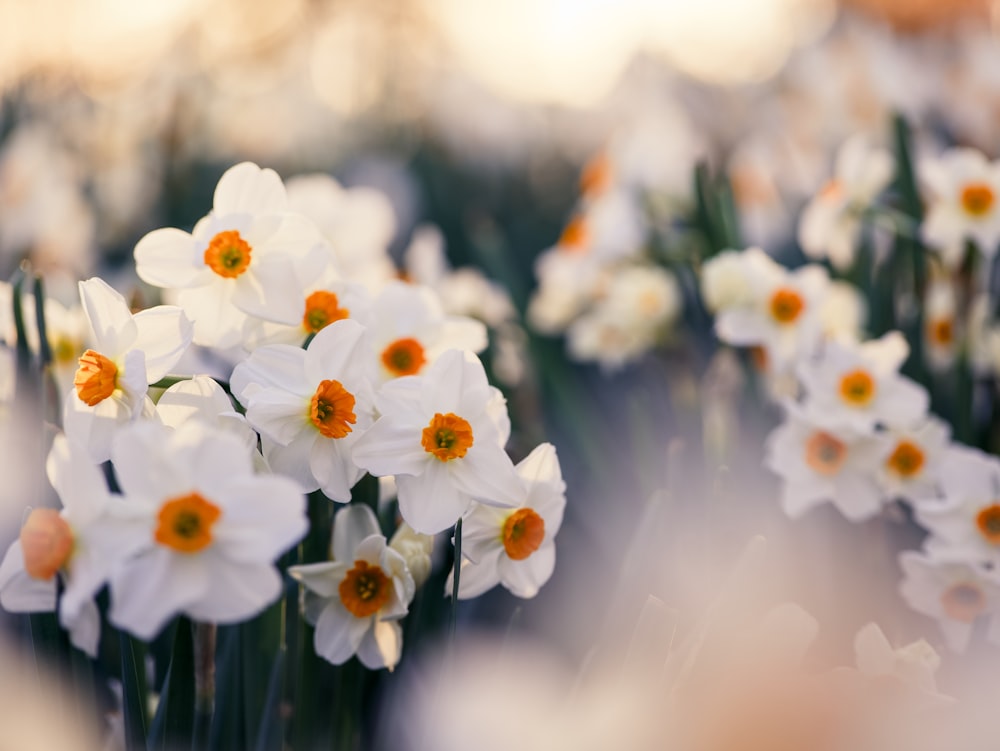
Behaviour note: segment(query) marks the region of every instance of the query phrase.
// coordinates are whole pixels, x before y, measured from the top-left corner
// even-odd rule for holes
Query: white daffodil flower
[[[807,265],[791,272],[772,260],[759,249],[751,248],[744,252],[743,270],[748,288],[749,302],[722,308],[717,315],[715,329],[720,340],[732,345],[761,347],[766,353],[769,365],[776,373],[782,371],[799,358],[811,355],[819,343],[823,332],[821,313],[829,283],[828,273],[821,266]]]
[[[483,351],[488,344],[487,329],[482,322],[466,317],[446,315],[436,294],[430,289],[395,281],[386,285],[375,301],[372,310],[370,331],[381,380],[421,374],[444,352],[450,349],[460,349],[478,353]]]
[[[842,341],[828,341],[821,357],[799,363],[798,374],[808,398],[808,407],[828,423],[861,433],[872,433],[878,425],[904,428],[912,425],[927,413],[929,402],[928,394],[922,386],[897,372],[909,353],[909,345],[900,332],[890,332],[881,338],[855,345]]]
[[[937,692],[934,676],[941,663],[940,656],[928,642],[922,639],[894,649],[880,627],[874,623],[869,623],[856,633],[854,644],[857,668],[865,676],[875,679],[892,679],[897,681],[905,688],[915,689],[928,698],[947,703],[950,699]]]
[[[907,428],[891,428],[875,435],[873,450],[876,454],[877,481],[889,497],[915,501],[933,496],[937,486],[941,469],[945,464],[951,436],[950,425],[932,416],[927,416]]]
[[[235,368],[231,381],[233,392],[246,408],[248,421],[261,434],[265,458],[272,470],[294,479],[305,493],[320,489],[332,500],[345,503],[351,500],[351,489],[365,472],[352,459],[351,450],[374,421],[374,400],[370,375],[374,368],[368,339],[364,328],[354,321],[342,320],[323,328],[305,350],[287,345],[269,345],[259,348]]]
[[[767,439],[765,465],[783,479],[782,506],[789,516],[796,517],[824,502],[830,502],[849,520],[857,522],[878,515],[885,501],[882,493],[875,483],[871,439],[866,436],[818,422],[799,406],[788,403],[785,423],[774,430]]]
[[[930,554],[907,550],[898,557],[905,577],[900,585],[900,592],[910,607],[916,611],[937,620],[949,648],[960,653],[966,650],[972,635],[973,625],[981,616],[989,619],[988,640],[1000,644],[1000,583],[995,573],[987,570],[963,555]]]
[[[136,274],[148,284],[175,291],[176,302],[194,322],[194,343],[223,348],[239,345],[247,315],[290,325],[296,324],[302,317],[301,301],[296,294],[296,265],[301,266],[300,275],[323,269],[329,254],[322,246],[322,237],[307,218],[288,212],[285,189],[277,173],[246,161],[228,169],[216,185],[212,212],[197,223],[192,233],[172,228],[158,229],[146,234],[135,247]]]
[[[402,647],[402,630],[397,621],[406,615],[416,588],[403,556],[387,544],[380,532],[377,520],[369,507],[362,505],[351,505],[339,510],[333,522],[333,561],[289,567],[289,574],[306,586],[305,618],[316,627],[314,643],[316,653],[333,664],[342,664],[356,654],[362,663],[370,669],[388,668],[392,670],[400,659]]]
[[[957,293],[953,284],[949,279],[934,279],[928,284],[924,299],[923,341],[924,345],[924,355],[929,367],[938,372],[943,372],[952,367],[956,359],[960,334],[959,326]]]
[[[932,533],[926,547],[932,552],[963,554],[971,559],[1000,565],[1000,459],[977,450],[956,444],[949,448],[940,464],[939,481],[943,499],[927,498],[916,505],[917,520]]]
[[[515,507],[522,501],[522,484],[503,446],[510,428],[505,404],[488,382],[482,365],[473,354],[455,350],[444,353],[422,376],[397,379],[384,385],[375,400],[381,416],[357,442],[352,453],[356,463],[376,476],[396,475],[400,514],[419,533],[434,534],[454,525],[474,499],[492,505]]]
[[[920,164],[920,178],[930,193],[928,211],[921,228],[923,240],[929,245],[940,250],[945,264],[955,269],[963,262],[966,241],[972,241],[983,256],[990,260],[996,254],[1000,233],[1000,163],[990,161],[980,152],[967,148],[949,149],[938,158],[925,161]]]
[[[100,620],[93,598],[112,573],[139,544],[136,533],[141,531],[129,517],[121,498],[110,493],[101,470],[90,461],[87,451],[60,435],[54,441],[46,466],[48,477],[63,503],[62,511],[44,508],[34,509],[26,519],[18,540],[12,544],[0,565],[0,605],[10,612],[50,612],[56,609],[56,576],[60,577],[63,586],[59,604],[59,621],[70,632],[72,643],[92,656],[96,655],[100,631]]]
[[[282,578],[272,562],[302,537],[306,530],[305,499],[293,481],[274,475],[254,475],[250,452],[242,441],[229,433],[215,430],[194,419],[173,430],[153,422],[136,423],[118,434],[112,447],[112,462],[126,502],[136,523],[141,525],[137,548],[126,564],[117,567],[111,575],[111,622],[145,640],[153,638],[171,617],[181,612],[196,620],[218,623],[235,623],[254,616],[282,594]]]
[[[799,242],[806,256],[817,260],[828,259],[836,269],[845,270],[853,264],[861,227],[861,212],[871,206],[879,194],[887,187],[893,176],[894,168],[893,157],[885,149],[871,147],[862,136],[856,136],[845,142],[837,153],[834,176],[809,203],[804,210],[799,223]]]
[[[152,404],[146,396],[149,385],[164,377],[184,354],[192,339],[192,325],[181,309],[171,306],[158,306],[133,315],[123,297],[98,277],[79,284],[83,307],[90,325],[94,347],[81,356],[74,380],[75,392],[70,392],[65,400],[63,417],[66,433],[71,440],[88,447],[93,461],[98,464],[108,458],[113,435],[119,427],[152,410]]]
[[[523,488],[522,504],[514,509],[504,509],[475,503],[463,518],[462,541],[463,556],[458,596],[461,600],[476,597],[500,583],[514,595],[524,598],[534,597],[553,573],[555,562],[555,536],[561,524],[566,500],[565,488],[555,447],[543,442],[516,466]],[[446,593],[451,594],[453,572],[446,585]]]

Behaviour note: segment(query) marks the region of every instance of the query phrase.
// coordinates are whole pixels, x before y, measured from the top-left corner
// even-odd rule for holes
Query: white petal
[[[239,562],[271,562],[302,538],[308,529],[308,522],[305,513],[305,498],[294,483],[286,478],[275,476],[248,476],[232,480],[225,489],[226,499],[223,519],[218,523],[215,535],[219,549],[224,550],[227,557]]]
[[[123,296],[101,279],[96,277],[78,283],[83,307],[94,334],[95,349],[106,356],[112,359],[121,355],[130,347],[136,338],[137,330],[130,310]]]
[[[413,477],[404,475],[397,476],[399,511],[404,520],[415,530],[424,534],[436,534],[454,525],[467,509],[472,499],[458,490],[447,468],[436,460],[429,464],[426,471],[422,475]]]
[[[505,555],[500,556],[498,563],[498,571],[502,585],[516,596],[523,598],[530,598],[534,597],[551,576],[555,565],[555,546],[554,542],[549,542],[538,549],[527,558],[522,560],[513,560]]]
[[[322,612],[316,626],[314,645],[317,654],[333,664],[342,664],[355,654],[369,628],[373,625],[374,618],[357,618],[350,614],[338,600],[332,600]]]
[[[252,395],[253,388],[268,387],[276,388],[305,396],[312,396],[315,386],[309,383],[305,377],[305,363],[306,353],[301,348],[288,345],[277,344],[258,348],[244,361],[235,366],[231,379],[231,391],[244,405],[248,404],[247,398]]]
[[[213,206],[216,214],[223,215],[234,213],[258,214],[265,213],[279,213],[285,211],[287,202],[284,185],[276,172],[270,169],[263,169],[251,162],[242,162],[228,169],[219,180],[214,193]]]
[[[351,319],[333,322],[318,332],[310,344],[306,353],[306,373],[310,382],[317,383],[326,379],[344,380],[344,373],[360,370],[359,366],[373,360],[369,347],[364,327]]]
[[[402,647],[402,630],[398,622],[376,620],[372,629],[367,632],[358,648],[357,655],[362,664],[369,669],[375,670],[385,667],[391,671],[400,660]]]
[[[355,558],[355,552],[362,541],[374,535],[380,535],[380,529],[378,521],[372,509],[365,505],[353,504],[339,510],[335,517],[333,529],[333,556],[336,561],[352,562]]]
[[[105,510],[109,497],[107,486],[103,473],[90,459],[89,454],[80,445],[71,443],[64,435],[58,435],[53,442],[46,464],[46,470],[49,481],[56,490],[66,510],[67,516],[75,526],[87,526]]]
[[[333,439],[320,437],[312,445],[309,456],[310,470],[326,496],[332,500],[342,503],[348,503],[351,499],[351,489],[364,474],[365,472],[354,463],[351,454],[351,445],[346,437],[342,439]]]
[[[338,598],[340,584],[353,564],[336,561],[328,561],[312,564],[300,565],[289,567],[288,572],[290,576],[300,582],[310,591],[324,598]]]
[[[352,450],[353,459],[357,465],[378,476],[393,475],[416,475],[422,473],[433,458],[421,445],[421,434],[422,428],[403,423],[388,415],[383,415],[358,440]]]
[[[221,415],[233,413],[233,406],[227,394],[215,380],[207,376],[198,375],[191,379],[186,379],[169,387],[161,396],[156,405],[157,414],[162,424],[175,428],[192,419],[196,419],[215,424]]]
[[[70,640],[74,646],[83,651],[92,658],[96,658],[101,631],[100,615],[96,605],[93,600],[89,600],[73,619],[68,621],[60,613],[60,621],[63,627],[69,631]]]
[[[197,557],[174,553],[157,545],[118,569],[111,581],[111,608],[109,616],[112,623],[147,641],[155,637],[172,616],[187,609],[191,604],[200,600],[209,586],[209,572],[200,565]]]
[[[464,458],[452,460],[453,466],[451,470],[453,480],[459,489],[476,500],[487,504],[511,507],[521,505],[525,500],[526,493],[524,485],[517,473],[511,460],[506,453],[495,445],[489,444],[481,446],[473,444]]]
[[[291,325],[299,323],[302,317],[302,303],[299,284],[291,259],[283,257],[272,257],[254,261],[247,271],[235,280],[232,298],[232,304],[245,313],[267,321]]]
[[[8,549],[0,566],[0,606],[11,613],[34,612],[51,612],[55,610],[56,602],[56,580],[43,581],[30,577],[24,569],[23,551],[19,540],[15,540]]]
[[[111,455],[118,484],[125,496],[156,501],[190,491],[192,483],[190,469],[174,459],[174,452],[165,451],[164,447],[169,444],[171,433],[169,429],[155,422],[142,422],[131,425],[119,432],[112,444]]]
[[[854,644],[857,667],[861,672],[871,676],[887,675],[893,672],[895,660],[895,655],[891,645],[885,635],[876,623],[869,623],[860,630],[855,637]]]
[[[235,288],[232,281],[216,277],[209,284],[199,287],[180,290],[176,296],[176,302],[186,313],[193,324],[193,342],[198,345],[223,349],[240,344],[243,331],[248,316],[233,304],[232,299]]]
[[[282,579],[275,568],[267,563],[234,562],[219,556],[213,556],[213,560],[202,562],[209,566],[208,585],[202,597],[188,605],[185,612],[196,620],[219,623],[233,623],[251,618],[277,599],[282,591]]]
[[[178,362],[191,343],[193,332],[193,327],[190,321],[180,308],[173,306],[157,306],[134,315],[134,320],[138,334],[131,347],[144,351],[147,383],[154,383],[169,373]]]
[[[248,401],[246,416],[250,424],[262,434],[281,445],[287,445],[301,436],[307,435],[314,439],[320,435],[308,418],[310,403],[303,397],[280,389],[270,388],[255,393]]]
[[[319,484],[312,472],[310,461],[312,446],[317,438],[308,432],[303,432],[286,446],[278,444],[265,437],[262,441],[265,458],[272,471],[294,480],[302,492],[309,493],[318,489]]]
[[[73,442],[86,447],[92,462],[98,464],[110,459],[112,441],[118,429],[128,423],[131,417],[129,410],[118,400],[111,398],[105,399],[93,407],[89,407],[78,398],[75,391],[70,391],[64,399],[63,426],[67,437]]]
[[[199,244],[191,234],[172,228],[165,228],[152,231],[143,237],[135,247],[134,255],[137,275],[148,284],[163,288],[180,288],[198,285],[206,279],[203,259],[199,255]]]
[[[500,575],[498,565],[504,551],[501,546],[492,551],[491,555],[483,558],[477,563],[467,560],[463,560],[459,585],[459,599],[469,599],[477,597],[500,583]],[[445,596],[450,596],[453,591],[454,581],[453,582],[454,572],[452,570],[446,582]]]

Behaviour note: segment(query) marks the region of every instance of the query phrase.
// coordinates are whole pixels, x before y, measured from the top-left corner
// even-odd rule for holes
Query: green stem
[[[450,639],[454,640],[457,628],[458,601],[460,585],[460,577],[462,558],[462,519],[459,517],[454,529],[454,566],[451,610],[449,630]]]

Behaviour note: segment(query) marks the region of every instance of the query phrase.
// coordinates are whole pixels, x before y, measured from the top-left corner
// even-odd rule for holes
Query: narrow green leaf
[[[181,616],[176,628],[170,662],[161,692],[159,705],[151,724],[149,743],[150,749],[170,751],[176,749],[191,748],[193,744],[195,720],[195,678],[193,626],[187,618]]]
[[[122,697],[126,751],[146,750],[147,722],[147,697],[144,661],[144,646],[125,632],[121,630],[120,637],[122,683]]]
[[[450,638],[454,640],[457,628],[458,598],[460,586],[460,580],[462,557],[462,520],[460,517],[455,524],[454,533],[454,557],[452,597],[449,631]]]

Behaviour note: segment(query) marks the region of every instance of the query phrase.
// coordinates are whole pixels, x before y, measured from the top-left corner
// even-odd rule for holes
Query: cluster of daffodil
[[[212,211],[189,232],[170,228],[151,231],[135,247],[136,273],[170,302],[133,313],[124,297],[97,277],[78,284],[85,330],[60,310],[44,333],[57,369],[76,359],[60,412],[64,432],[56,436],[45,467],[63,508],[34,508],[0,566],[0,604],[12,613],[54,611],[76,646],[94,656],[100,639],[101,615],[94,596],[108,587],[107,621],[143,640],[153,640],[176,615],[212,624],[240,624],[290,592],[285,573],[304,585],[304,617],[315,626],[315,653],[338,665],[356,656],[369,668],[395,667],[402,654],[402,618],[431,571],[435,536],[455,526],[456,564],[447,593],[471,599],[500,584],[519,597],[534,597],[552,573],[566,492],[554,446],[542,443],[516,466],[505,450],[511,428],[504,396],[490,382],[477,356],[488,344],[483,321],[446,313],[437,291],[401,280],[386,253],[361,253],[373,244],[344,232],[343,212],[364,212],[364,199],[346,207],[342,189],[323,177],[300,179],[287,188],[275,172],[244,162],[226,171],[216,187]],[[462,283],[443,265],[441,248],[422,251],[423,269],[456,297],[475,298],[499,323],[509,318],[506,298],[477,275]],[[307,534],[315,504],[338,505],[324,556],[314,559],[284,555]],[[352,491],[365,476],[382,479],[384,501],[398,498],[398,521],[389,505],[388,530],[374,498],[363,503]],[[40,339],[19,321],[23,339]]]
[[[901,594],[914,609],[938,620],[951,648],[964,650],[978,619],[990,620],[989,639],[1000,640],[1000,499],[1000,460],[981,449],[994,449],[990,411],[971,395],[978,387],[989,402],[996,399],[993,347],[997,293],[992,277],[1000,233],[1000,167],[974,150],[955,149],[919,162],[913,186],[918,201],[910,214],[879,202],[896,174],[898,193],[906,188],[891,154],[852,139],[840,150],[833,177],[806,207],[799,226],[800,249],[815,261],[790,270],[759,249],[722,252],[706,261],[701,271],[702,299],[715,314],[715,332],[724,343],[754,348],[772,386],[771,393],[784,406],[785,420],[768,438],[765,464],[783,479],[782,504],[788,515],[798,516],[820,503],[830,502],[849,520],[859,522],[877,517],[889,505],[903,500],[927,534],[922,552],[903,552]],[[881,276],[869,288],[870,306],[888,303],[898,328],[871,340],[862,335],[865,305],[861,290],[830,278],[831,271],[844,277]],[[910,369],[920,382],[899,373],[912,352],[905,331],[915,349]],[[886,226],[892,247],[874,247]],[[949,421],[931,413],[932,403]]]

